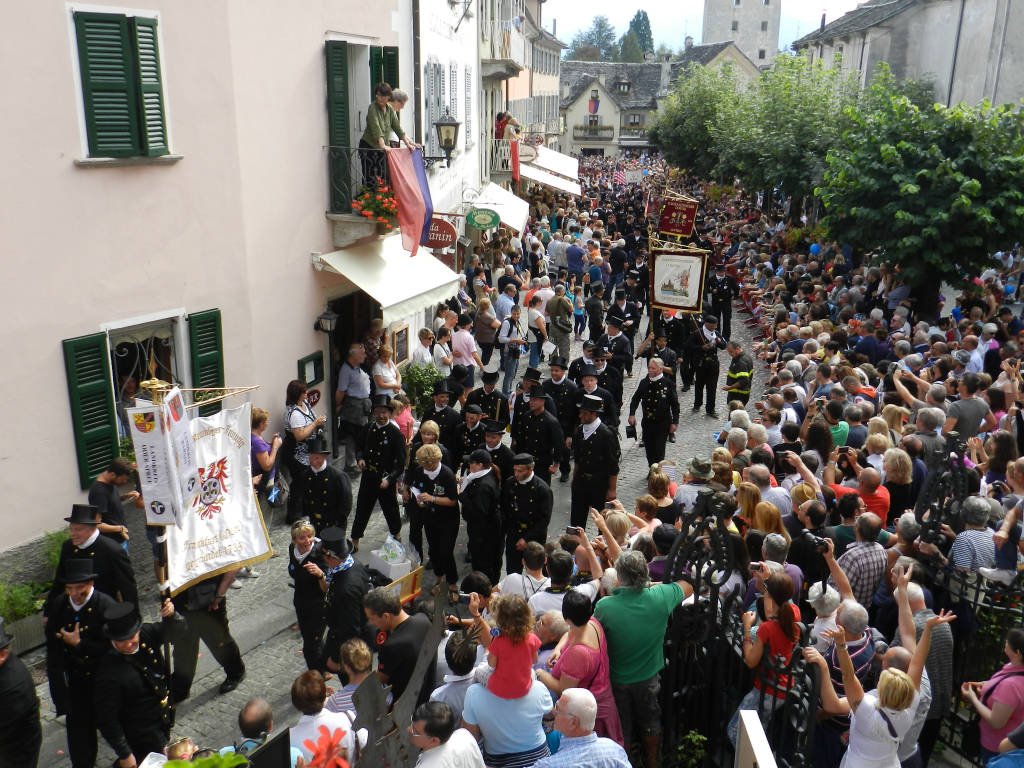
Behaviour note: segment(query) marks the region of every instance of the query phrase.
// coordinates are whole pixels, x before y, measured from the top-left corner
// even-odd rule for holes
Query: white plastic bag
[[[402,543],[390,534],[388,534],[379,552],[381,559],[389,563],[396,563],[407,559],[405,548]]]

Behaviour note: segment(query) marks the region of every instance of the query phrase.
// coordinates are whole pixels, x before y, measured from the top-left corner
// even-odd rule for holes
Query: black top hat
[[[466,459],[467,463],[471,462],[481,464],[485,466],[491,466],[492,460],[490,452],[483,448],[479,448],[470,453]]]
[[[703,320],[705,323],[718,325],[718,319],[716,315],[708,314],[704,314]]]
[[[602,413],[604,404],[602,398],[595,395],[585,394],[580,403],[579,408],[596,413]]]
[[[388,395],[379,394],[372,397],[372,408],[390,408],[390,399]]]
[[[456,364],[452,366],[451,372],[448,378],[449,380],[449,386],[451,386],[455,383],[462,383],[468,376],[470,372],[469,368],[461,364]]]
[[[535,463],[534,457],[528,453],[519,453],[513,456],[513,466],[524,466],[533,467]]]
[[[134,636],[139,630],[142,624],[141,617],[135,605],[130,602],[121,602],[116,604],[107,610],[103,629],[106,636],[110,639],[116,641],[126,640]]]
[[[591,349],[597,346],[596,340],[588,339],[582,344],[584,350]]]
[[[499,375],[499,371],[488,371],[484,370],[481,377],[482,382],[486,384],[493,383],[497,382]]]
[[[484,422],[484,432],[490,434],[500,434],[505,432],[507,425],[499,421],[489,419]]]
[[[451,394],[451,391],[447,379],[442,379],[434,383],[432,393],[434,395],[447,394]]]
[[[723,262],[715,265],[714,269],[716,270],[714,271],[725,271],[726,267],[725,263]]]
[[[99,513],[99,509],[95,506],[84,504],[74,504],[72,508],[71,516],[63,519],[70,523],[90,525],[98,525],[100,521],[98,518]]]
[[[605,287],[602,281],[597,281],[591,284],[591,293],[599,293],[603,292]]]
[[[620,299],[625,299],[626,295],[625,290],[621,288],[617,288],[615,291],[614,297],[617,302]]]
[[[541,382],[541,374],[539,370],[535,368],[530,367],[526,369],[522,380],[538,384]]]
[[[532,388],[529,395],[531,399],[536,398],[545,398],[549,395],[539,386]]]
[[[74,558],[66,560],[62,565],[60,577],[62,582],[66,584],[73,584],[82,583],[95,580],[97,576],[93,571],[93,565],[91,560],[83,558]]]
[[[638,280],[640,275],[638,270],[629,270],[626,274],[627,279],[631,279]]]
[[[581,379],[588,376],[597,377],[598,373],[594,365],[583,365],[580,370],[580,375],[579,373]]]
[[[615,316],[609,315],[605,318],[606,325],[613,326],[616,328],[621,328],[621,320]]]
[[[331,526],[321,531],[320,536],[322,547],[325,553],[329,553],[339,559],[344,560],[352,553],[352,544],[346,537],[344,530],[335,526]]]
[[[564,369],[568,369],[568,362],[565,357],[560,356],[556,355],[551,357],[548,364],[552,367],[559,367]]]
[[[321,435],[317,435],[309,440],[307,444],[307,454],[328,454],[331,452],[326,439]]]
[[[2,650],[12,643],[14,638],[6,632],[4,624],[4,619],[0,616],[0,650]]]

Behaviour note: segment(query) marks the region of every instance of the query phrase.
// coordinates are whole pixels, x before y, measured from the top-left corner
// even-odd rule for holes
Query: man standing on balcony
[[[388,104],[393,94],[391,86],[384,81],[377,85],[374,94],[374,101],[367,110],[366,127],[359,143],[363,184],[374,189],[378,186],[377,178],[386,183],[387,177],[387,167],[384,152],[391,150],[388,141],[392,131],[412,150],[418,146],[406,136],[402,128],[396,111]]]

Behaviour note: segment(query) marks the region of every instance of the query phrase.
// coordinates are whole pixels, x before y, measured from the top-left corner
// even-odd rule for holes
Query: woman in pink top
[[[473,389],[474,383],[474,372],[476,367],[483,368],[482,363],[476,349],[476,342],[469,330],[473,323],[468,315],[462,314],[458,319],[457,323],[458,331],[453,335],[451,347],[453,358],[453,363],[465,366],[469,373],[463,383],[464,389],[463,397]]]
[[[531,631],[535,624],[533,612],[523,596],[513,593],[498,596],[490,601],[489,609],[496,622],[500,634],[492,638],[490,634],[481,639],[488,652],[488,662],[495,670],[486,683],[488,690],[496,696],[506,699],[520,699],[528,693],[533,682],[533,666],[537,661],[541,640]]]
[[[994,756],[998,752],[1000,741],[1024,721],[1024,629],[1014,628],[1008,631],[1004,646],[1004,653],[1009,662],[993,674],[989,680],[984,682],[963,682],[960,695],[978,712],[981,747],[981,757],[986,760]]]
[[[563,598],[562,613],[570,628],[548,660],[549,666],[553,665],[552,671],[538,670],[537,678],[554,693],[560,694],[569,687],[580,687],[588,689],[595,697],[598,706],[595,727],[596,735],[611,738],[622,746],[623,738],[621,726],[610,683],[607,644],[603,628],[597,619],[592,618],[593,605],[587,594],[570,589]]]

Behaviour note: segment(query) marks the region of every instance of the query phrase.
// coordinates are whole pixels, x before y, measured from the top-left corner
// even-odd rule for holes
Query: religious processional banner
[[[657,229],[659,233],[687,238],[691,236],[694,228],[696,215],[698,210],[698,201],[687,198],[668,198],[663,201]]]

